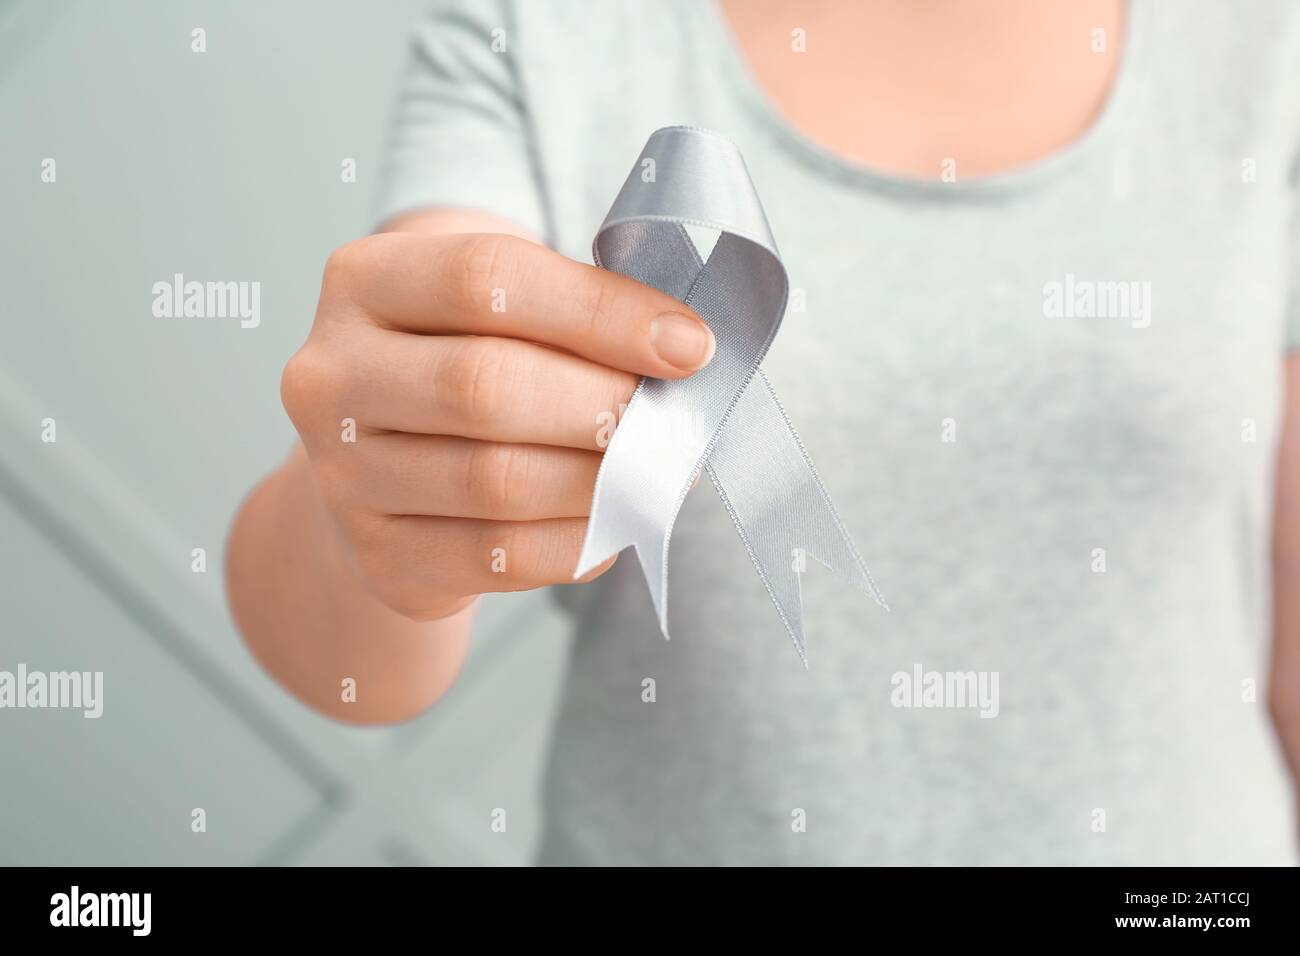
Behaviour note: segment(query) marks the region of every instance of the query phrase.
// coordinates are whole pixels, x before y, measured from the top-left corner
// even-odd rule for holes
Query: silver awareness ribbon
[[[713,359],[702,370],[678,382],[643,377],[615,429],[598,472],[589,523],[575,579],[628,546],[635,546],[663,634],[667,637],[667,576],[670,536],[681,506],[702,466],[714,484],[802,660],[807,664],[799,583],[804,554],[811,554],[847,582],[886,606],[772,388],[759,367],[781,324],[788,297],[788,277],[739,148],[718,134],[691,127],[669,127],[653,132],[595,237],[594,263],[660,290],[692,307],[711,328],[717,345]],[[705,263],[686,228],[689,224],[720,233]]]

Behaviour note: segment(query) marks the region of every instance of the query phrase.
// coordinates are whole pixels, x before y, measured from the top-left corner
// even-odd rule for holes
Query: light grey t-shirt
[[[560,590],[577,634],[547,774],[544,862],[666,863],[1199,864],[1293,862],[1290,793],[1267,715],[1271,514],[1283,355],[1300,344],[1300,257],[1294,220],[1300,133],[1300,4],[1136,1],[1120,73],[1104,115],[1072,146],[1032,167],[981,181],[941,175],[927,182],[894,178],[846,163],[803,138],[765,101],[712,3],[479,2],[443,5],[420,27],[395,129],[381,215],[436,204],[478,207],[520,222],[570,257],[589,262],[592,236],[651,130],[676,123],[714,128],[741,146],[791,276],[792,306],[764,365],[888,602],[889,614],[812,562],[802,581],[810,668],[802,668],[725,512],[706,481],[689,496],[671,538],[669,643],[661,637],[633,554],[593,585]]]

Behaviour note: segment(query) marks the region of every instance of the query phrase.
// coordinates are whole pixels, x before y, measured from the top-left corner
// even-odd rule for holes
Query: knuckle
[[[308,344],[299,349],[287,362],[281,376],[280,390],[282,403],[291,420],[297,425],[308,420],[313,412],[320,407],[323,398],[337,389],[339,377],[331,364],[318,348]]]
[[[489,424],[502,414],[506,399],[507,377],[506,360],[501,347],[486,339],[467,339],[456,349],[449,361],[442,377],[445,397],[452,413],[458,421],[477,426]]]
[[[455,254],[454,271],[460,285],[459,291],[465,304],[475,308],[484,307],[491,301],[494,289],[508,287],[513,273],[513,265],[519,240],[510,236],[495,234],[482,234],[468,237],[458,246]]]
[[[604,274],[598,270],[593,270],[590,274],[590,280],[580,285],[579,298],[580,311],[587,325],[586,332],[595,337],[606,337],[617,333],[617,312],[620,293],[615,283],[608,274]]]
[[[468,496],[485,515],[508,517],[516,510],[514,503],[527,488],[527,455],[522,450],[509,445],[484,443],[474,449],[471,455],[467,478],[469,483]]]
[[[336,300],[360,310],[357,294],[392,255],[410,237],[394,233],[379,233],[356,239],[334,249],[327,258],[322,281],[321,302],[317,317],[332,313],[323,306]]]
[[[328,257],[325,265],[323,285],[330,287],[346,287],[360,274],[364,271],[369,252],[368,239],[362,238],[345,244],[334,249]]]

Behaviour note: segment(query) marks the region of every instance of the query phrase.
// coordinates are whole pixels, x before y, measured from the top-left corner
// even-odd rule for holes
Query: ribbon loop
[[[629,545],[636,548],[663,634],[667,637],[667,559],[673,524],[697,473],[706,468],[802,659],[806,662],[799,582],[802,553],[812,554],[844,580],[884,603],[781,406],[759,366],[777,332],[786,307],[788,279],[765,216],[738,148],[719,135],[689,127],[670,127],[653,132],[593,241],[595,263],[652,286],[690,305],[713,331],[717,347],[711,363],[682,381],[643,378],[614,432],[598,473],[590,519],[575,579]],[[703,226],[721,233],[707,260],[703,262],[685,226]]]

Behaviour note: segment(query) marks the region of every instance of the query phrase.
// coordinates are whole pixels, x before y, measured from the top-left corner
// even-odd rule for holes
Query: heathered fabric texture
[[[589,261],[592,236],[651,130],[676,123],[714,128],[741,146],[791,276],[792,306],[764,366],[893,611],[886,613],[812,562],[803,582],[810,669],[802,668],[714,491],[703,481],[678,517],[670,558],[671,643],[661,638],[633,555],[591,586],[556,590],[577,633],[547,774],[544,862],[664,863],[1195,864],[1293,862],[1290,797],[1265,706],[1269,610],[1269,536],[1283,353],[1300,344],[1295,174],[1300,127],[1300,6],[1291,3],[1135,2],[1120,75],[1103,116],[1078,142],[1034,166],[981,181],[906,181],[849,165],[804,139],[777,115],[747,72],[719,12],[709,3],[442,3],[420,28],[396,121],[380,215],[439,204],[481,208],[517,221],[572,258]],[[926,698],[910,685],[916,670],[997,676],[996,717],[975,707],[899,707]]]

